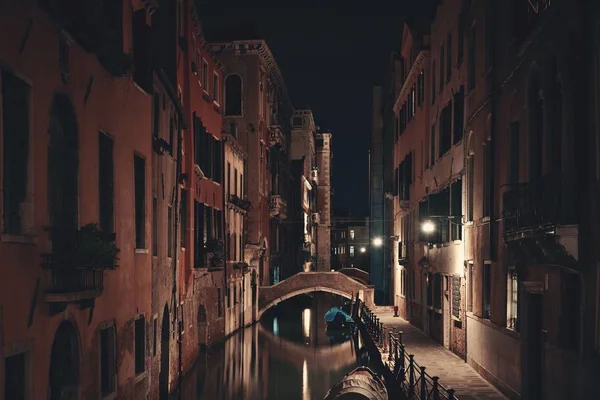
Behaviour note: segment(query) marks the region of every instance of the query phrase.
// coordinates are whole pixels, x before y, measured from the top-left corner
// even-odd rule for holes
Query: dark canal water
[[[358,365],[366,365],[366,357],[362,348],[362,340],[359,336],[347,337],[335,337],[327,335],[324,314],[329,308],[343,304],[343,298],[319,292],[309,296],[297,297],[284,302],[264,315],[261,322],[238,333],[219,346],[213,347],[200,357],[193,372],[189,374],[183,382],[182,399],[237,400],[321,400],[334,384]]]

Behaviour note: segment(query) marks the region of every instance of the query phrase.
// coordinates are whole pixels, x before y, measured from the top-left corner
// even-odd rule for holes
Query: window
[[[355,232],[352,228],[352,230],[350,230],[350,240],[354,240],[355,238]]]
[[[134,155],[134,183],[135,187],[134,189],[135,221],[135,231],[136,249],[145,249],[145,198],[146,193],[145,182],[145,159],[138,155]]]
[[[214,72],[213,77],[213,100],[218,104],[220,100],[220,93],[219,80],[219,76],[217,72]]]
[[[209,88],[208,83],[208,78],[209,80],[208,73],[208,65],[207,61],[203,59],[202,62],[202,78],[201,83],[204,90],[208,93]]]
[[[355,248],[354,246],[350,246],[349,249],[349,251],[350,257],[354,257],[355,255]]]
[[[240,76],[234,74],[227,77],[225,81],[225,115],[230,116],[237,116],[242,115],[242,81]]]
[[[442,92],[444,87],[445,79],[445,68],[446,70],[445,55],[446,57],[445,47],[443,43],[440,47],[440,57],[439,74],[439,78],[440,92]]]
[[[205,134],[205,131],[203,127],[201,119],[197,116],[195,111],[193,115],[194,143],[194,163],[202,168],[203,164],[203,149],[204,151],[203,142]]]
[[[433,60],[432,64],[431,75],[431,98],[432,96],[431,103],[433,104],[435,103],[436,89],[436,60]]]
[[[206,265],[205,258],[204,245],[206,241],[206,235],[204,215],[205,213],[205,208],[204,204],[196,201],[194,201],[194,268],[202,268]]]
[[[518,332],[520,329],[518,309],[519,309],[519,288],[517,276],[516,272],[514,268],[509,268],[507,275],[507,322],[506,326],[507,328]]]
[[[492,203],[492,185],[493,177],[492,154],[492,147],[491,140],[486,140],[484,147],[484,151],[483,158],[484,156],[483,187],[483,217],[489,217],[491,209]]]
[[[0,81],[1,94],[0,101],[2,108],[0,114],[2,125],[1,134],[2,156],[2,232],[10,234],[25,234],[30,221],[27,221],[29,212],[29,207],[25,207],[28,201],[29,161],[30,131],[30,87],[19,78],[5,70],[1,70]]]
[[[472,313],[473,309],[473,301],[475,296],[474,289],[474,265],[473,261],[469,261],[468,264],[468,279],[467,302],[467,311]]]
[[[441,157],[449,151],[451,147],[452,141],[452,102],[449,102],[443,109],[440,116],[439,121],[439,157]]]
[[[463,8],[460,13],[459,17],[458,26],[457,51],[457,64],[459,67],[462,62],[464,53],[464,37],[465,29],[466,21],[465,23],[466,16],[466,12]]]
[[[520,149],[519,142],[520,138],[519,131],[519,121],[515,121],[510,124],[510,130],[509,135],[510,147],[508,169],[509,167],[508,178],[508,184],[514,185],[519,183],[519,157]]]
[[[486,261],[483,266],[482,275],[482,317],[486,319],[490,319],[491,315],[491,263]]]
[[[451,221],[451,235],[450,240],[462,240],[462,179],[458,179],[457,181],[450,185],[450,192],[451,190],[450,199],[451,203],[450,208],[450,214],[454,217]]]
[[[221,140],[215,139],[214,142],[214,147],[213,170],[213,181],[217,183],[221,183],[222,181],[223,154],[223,148]]]
[[[474,166],[474,157],[472,154],[467,160],[467,168],[466,172],[467,178],[467,221],[473,221],[474,217],[474,209],[473,205],[474,201],[474,175],[475,171]]]
[[[135,374],[138,375],[145,372],[145,355],[146,347],[145,349],[146,337],[146,328],[145,317],[143,316],[135,320],[134,332],[135,348],[135,355],[134,353],[135,361]]]
[[[431,127],[430,140],[430,166],[433,166],[435,162],[436,157],[435,156],[435,148],[436,136],[435,132],[436,128],[435,124]]]
[[[115,330],[114,326],[110,326],[100,330],[100,368],[101,392],[103,397],[108,395],[116,391],[116,374],[117,376],[116,359]]]
[[[460,290],[461,286],[461,277],[455,274],[452,278],[452,313],[453,317],[460,319],[460,312],[461,294]]]
[[[158,198],[154,193],[153,197],[152,222],[152,255],[157,257],[158,253]]]
[[[160,98],[159,94],[155,93],[153,96],[153,136],[154,139],[158,139],[160,136]]]
[[[113,149],[113,141],[111,137],[101,132],[99,132],[99,203],[99,228],[105,232],[114,232],[114,172]]]
[[[27,354],[25,351],[5,358],[4,371],[4,399],[26,399],[30,398],[29,393],[28,365]]]
[[[181,233],[180,244],[181,248],[185,248],[187,240],[187,206],[188,190],[181,190],[180,211],[180,225]]]
[[[175,145],[175,135],[176,123],[175,118],[173,114],[173,112],[172,111],[169,120],[169,150],[172,156],[175,148],[174,143]]]
[[[231,193],[232,195],[231,187],[232,183],[231,178],[231,164],[228,160],[227,164],[226,179],[226,194],[228,197]]]
[[[468,52],[468,90],[470,91],[474,89],[475,85],[475,80],[476,76],[475,72],[476,64],[476,31],[475,26],[471,26],[469,33],[469,37],[468,44],[469,45]]]
[[[425,81],[424,70],[421,70],[421,71],[417,79],[417,104],[420,108],[422,106],[424,101],[425,87]]]
[[[400,295],[405,296],[406,294],[406,270],[402,265],[400,268]]]
[[[416,111],[416,88],[417,87],[413,86],[410,97],[411,107],[411,111],[410,116],[411,118],[415,115]]]
[[[446,81],[449,82],[451,78],[452,70],[452,35],[450,32],[447,34],[446,47],[447,52],[446,57]]]
[[[464,112],[464,86],[461,85],[459,90],[454,95],[454,117],[453,140],[453,144],[457,144],[463,138],[463,134]]]
[[[221,288],[217,288],[217,306],[218,316],[219,318],[223,316],[222,301],[222,290]]]
[[[239,196],[238,189],[238,172],[237,168],[234,168],[234,195]]]
[[[172,258],[173,254],[173,227],[174,229],[173,222],[173,210],[172,205],[168,205],[167,208],[167,256],[168,258]]]

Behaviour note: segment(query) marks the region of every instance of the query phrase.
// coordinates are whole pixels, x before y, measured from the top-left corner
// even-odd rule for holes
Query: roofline
[[[267,65],[269,72],[275,79],[275,81],[283,93],[285,102],[286,102],[293,115],[294,110],[295,110],[292,103],[281,72],[270,49],[264,39],[257,39],[253,40],[239,40],[220,42],[209,43],[209,47],[215,52],[217,47],[221,50],[225,48],[234,49],[239,48],[240,45],[245,45],[249,47],[246,50],[257,53],[261,58],[263,62]]]

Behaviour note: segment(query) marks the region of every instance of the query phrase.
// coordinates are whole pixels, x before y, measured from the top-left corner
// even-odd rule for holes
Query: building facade
[[[267,285],[279,278],[279,263],[284,261],[288,253],[279,251],[286,248],[285,237],[285,226],[281,222],[287,218],[287,188],[289,184],[289,166],[286,162],[288,152],[291,120],[293,109],[280,71],[266,43],[261,40],[250,40],[218,43],[211,44],[211,49],[218,55],[218,59],[226,65],[228,73],[225,79],[225,91],[226,105],[224,116],[230,134],[238,139],[243,149],[248,156],[246,166],[248,175],[245,180],[244,194],[252,205],[247,216],[247,231],[244,255],[246,264],[258,268],[260,284]]]
[[[332,194],[331,179],[331,161],[333,157],[331,146],[332,134],[328,132],[317,132],[315,145],[316,149],[316,159],[319,177],[317,187],[317,211],[319,214],[319,224],[317,228],[317,248],[316,265],[312,268],[316,271],[329,271],[331,268],[331,212],[332,208],[331,201]]]
[[[57,398],[61,396],[99,398],[116,392],[131,398],[139,390],[145,392],[151,383],[147,373],[147,331],[152,320],[150,283],[152,276],[149,251],[151,218],[145,200],[150,197],[151,120],[150,115],[151,97],[137,89],[129,72],[126,54],[132,50],[132,11],[118,2],[115,7],[87,4],[98,8],[90,13],[76,8],[64,9],[52,2],[2,2],[0,18],[5,36],[16,38],[27,32],[26,40],[4,40],[0,45],[2,168],[2,231],[0,243],[2,258],[0,292],[0,392],[12,398]]]
[[[369,253],[375,250],[371,243],[369,218],[365,219],[362,223],[356,219],[349,220],[343,217],[334,217],[332,220],[332,269],[337,270],[344,268],[355,268],[370,273],[370,263],[372,259]]]
[[[293,264],[291,273],[312,271],[316,263],[317,245],[317,229],[320,219],[320,215],[317,211],[317,197],[318,171],[316,160],[315,140],[318,128],[315,124],[312,112],[308,110],[295,110],[292,122],[292,132],[290,154],[293,165],[293,188],[291,193],[292,201],[295,206],[291,208],[292,223],[295,225],[293,242],[297,250],[297,255]]]
[[[592,245],[598,233],[596,206],[598,152],[597,87],[597,7],[578,2],[516,0],[500,5],[490,1],[458,1],[438,2],[434,15],[425,23],[407,22],[402,38],[403,84],[397,99],[398,137],[395,149],[396,185],[395,228],[399,241],[394,263],[399,272],[394,287],[402,315],[462,358],[510,398],[547,399],[574,397],[597,397],[598,392],[589,376],[599,371],[595,356],[598,352],[598,256]]]

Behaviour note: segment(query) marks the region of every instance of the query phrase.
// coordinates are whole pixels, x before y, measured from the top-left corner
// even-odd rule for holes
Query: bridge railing
[[[409,399],[428,400],[457,400],[454,390],[443,386],[439,381],[439,377],[429,375],[426,371],[426,367],[418,364],[414,359],[414,355],[409,353],[402,342],[402,332],[387,329],[375,314],[357,298],[354,302],[354,313],[364,325],[368,333],[376,344],[384,353],[388,351],[388,365],[391,370],[395,385],[399,386]]]

